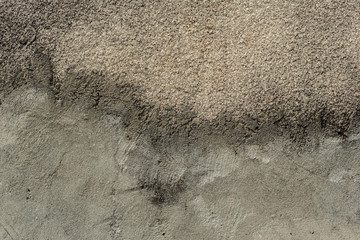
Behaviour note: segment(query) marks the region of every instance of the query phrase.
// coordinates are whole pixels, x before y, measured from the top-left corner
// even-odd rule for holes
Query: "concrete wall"
[[[0,1],[0,194],[0,239],[272,239],[358,239],[360,235],[360,196],[359,65],[360,5],[358,1],[165,1]]]

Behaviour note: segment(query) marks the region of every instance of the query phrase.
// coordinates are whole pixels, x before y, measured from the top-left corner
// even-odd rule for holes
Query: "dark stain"
[[[172,204],[177,202],[178,198],[178,195],[185,190],[186,186],[185,184],[184,177],[180,177],[180,178],[174,181],[170,182],[165,182],[158,179],[157,178],[153,179],[141,180],[140,183],[140,189],[144,189],[151,193],[149,198],[152,203],[156,205],[168,204]]]
[[[53,68],[50,57],[47,55],[43,53],[42,49],[39,49],[35,51],[31,60],[30,66],[32,81],[36,86],[42,85],[41,86],[48,88],[53,85]]]

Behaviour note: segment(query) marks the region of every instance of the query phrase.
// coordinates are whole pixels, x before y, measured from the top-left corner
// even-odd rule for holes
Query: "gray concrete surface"
[[[120,1],[104,0],[28,1],[0,0],[0,239],[75,239],[210,239],[300,239],[343,239],[356,240],[360,238],[360,99],[359,69],[360,2],[356,0],[270,1],[261,0],[239,1]]]
[[[83,102],[67,105],[55,100],[52,94],[42,89],[17,89],[0,107],[0,192],[0,239],[337,239],[358,239],[360,232],[360,169],[359,154],[360,136],[355,134],[344,140],[338,137],[325,137],[320,133],[315,136],[316,140],[303,154],[293,150],[294,145],[287,136],[274,136],[271,140],[258,143],[246,143],[235,149],[218,136],[207,136],[189,144],[180,138],[160,145],[153,144],[147,136],[139,135],[130,139],[121,125],[121,118],[86,109]]]

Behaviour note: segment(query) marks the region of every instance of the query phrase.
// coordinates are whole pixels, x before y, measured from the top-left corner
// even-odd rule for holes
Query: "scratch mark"
[[[118,162],[119,165],[122,170],[126,170],[126,166],[123,165],[127,162],[128,158],[128,155],[135,147],[139,141],[139,139],[141,135],[141,134],[142,133],[138,134],[134,140],[125,151],[124,156],[121,160],[121,161]]]
[[[59,162],[55,168],[48,176],[49,177],[54,177],[52,176],[56,175],[60,168],[64,159],[65,153],[63,153],[61,157]]]
[[[0,224],[6,232],[11,239],[14,240],[14,239],[10,233],[5,226],[1,223]],[[13,228],[11,229],[15,232]]]

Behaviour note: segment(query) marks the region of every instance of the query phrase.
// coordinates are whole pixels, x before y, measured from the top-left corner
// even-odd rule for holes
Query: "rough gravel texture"
[[[101,108],[116,110],[116,104],[125,94],[115,87],[131,84],[131,88],[124,90],[143,105],[167,117],[171,125],[172,114],[167,112],[191,112],[195,115],[189,119],[189,124],[198,125],[205,121],[216,122],[225,114],[240,126],[253,125],[252,120],[260,124],[279,121],[281,125],[292,129],[305,128],[311,123],[328,125],[343,134],[347,131],[353,115],[359,108],[359,93],[360,1],[246,1],[41,1],[1,1],[1,63],[4,69],[1,80],[3,90],[8,91],[28,82],[34,68],[33,61],[37,51],[49,57],[54,74],[52,83],[61,98],[73,99],[85,96],[94,101]]]

